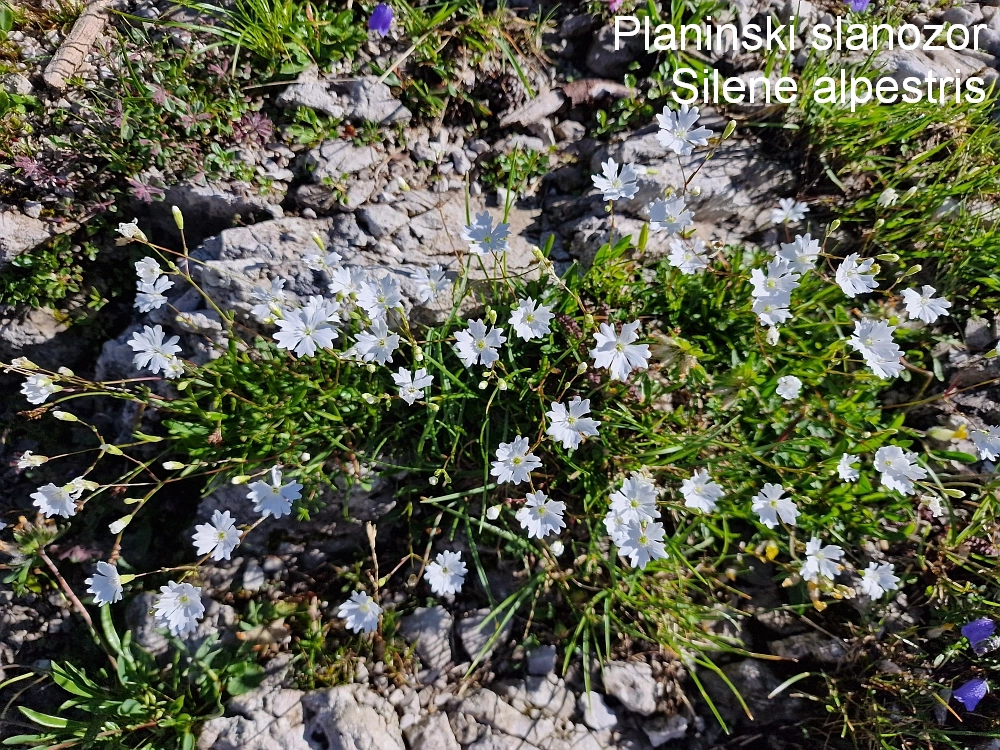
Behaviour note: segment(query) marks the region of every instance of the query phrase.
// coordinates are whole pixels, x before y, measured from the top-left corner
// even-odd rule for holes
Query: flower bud
[[[735,131],[737,124],[735,120],[730,120],[727,124],[722,136],[722,140],[728,139]]]
[[[58,410],[52,411],[52,416],[62,421],[69,422],[77,422],[80,420],[76,416],[70,413]]]
[[[177,227],[180,231],[184,231],[184,220],[183,215],[180,209],[176,206],[172,206],[171,209],[174,221]]]
[[[369,404],[373,404],[376,402],[376,398],[372,394],[368,393],[362,393],[361,396],[364,401]]]
[[[595,320],[593,314],[587,313],[584,317],[584,327],[591,328],[595,326]]]
[[[59,374],[68,377],[73,377],[75,373],[70,369],[66,367],[60,367],[57,371]]]
[[[486,317],[490,325],[495,325],[497,318],[497,311],[491,308],[486,311]]]
[[[580,362],[577,368],[577,374],[583,374],[587,371],[588,367],[586,362]]]
[[[478,387],[480,390],[485,390],[488,386],[488,382],[485,380],[483,380],[479,382]]]
[[[500,391],[506,391],[508,387],[506,380],[500,379],[497,384]]]
[[[550,549],[554,556],[559,557],[565,550],[565,546],[561,540],[556,540],[550,545]]]
[[[122,450],[115,445],[106,443],[105,443],[100,446],[101,451],[115,455],[119,456],[123,454]]]
[[[247,475],[237,475],[230,480],[232,485],[240,485],[245,484],[252,478]]]
[[[321,251],[325,251],[326,247],[325,243],[321,236],[318,233],[314,232],[311,234],[311,238]]]
[[[126,528],[134,516],[131,514],[120,518],[116,521],[109,524],[109,531],[113,534],[119,534]]]
[[[502,504],[497,504],[487,509],[486,514],[487,519],[492,521],[497,519],[501,512],[502,508]]]
[[[432,476],[428,479],[428,483],[432,486],[436,486],[437,485],[439,480],[437,476]]]
[[[829,232],[835,232],[840,227],[841,223],[840,219],[834,219],[831,223],[829,227]]]
[[[177,470],[185,468],[186,464],[176,461],[167,461],[162,464],[162,468],[166,470]]]

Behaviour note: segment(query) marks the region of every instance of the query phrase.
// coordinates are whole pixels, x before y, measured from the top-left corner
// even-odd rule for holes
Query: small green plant
[[[25,718],[42,729],[36,733],[17,735],[4,740],[3,745],[37,748],[71,747],[126,748],[163,748],[167,750],[191,750],[195,745],[194,727],[200,722],[222,714],[224,699],[246,693],[261,682],[264,672],[249,647],[227,648],[219,645],[217,635],[210,636],[192,652],[183,641],[174,641],[171,662],[162,666],[147,652],[133,643],[130,631],[119,638],[108,609],[103,609],[101,626],[112,669],[103,668],[91,675],[69,663],[54,663],[44,674],[68,695],[57,716],[20,706],[19,711]],[[33,676],[31,671],[2,683],[1,688]]]

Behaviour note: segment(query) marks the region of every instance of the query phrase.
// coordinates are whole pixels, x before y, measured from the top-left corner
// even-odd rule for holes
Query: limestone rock
[[[311,747],[321,747],[330,750],[405,750],[397,716],[391,705],[382,697],[364,685],[352,684],[309,693],[303,696],[302,704],[305,727],[304,735]]]
[[[416,642],[416,650],[424,667],[434,669],[445,669],[453,660],[451,643],[453,623],[453,618],[441,605],[429,608],[419,608],[401,620],[400,633],[410,643]]]
[[[448,716],[442,712],[435,712],[424,716],[420,721],[404,730],[405,736],[411,750],[462,750],[449,723]]]
[[[647,717],[656,711],[656,682],[652,674],[652,670],[648,663],[613,661],[605,665],[603,671],[603,682],[606,693],[618,699],[627,710]]]
[[[287,108],[305,107],[331,116],[357,122],[373,122],[383,125],[410,120],[413,114],[397,99],[392,96],[390,88],[373,75],[356,79],[337,81],[303,81],[289,85],[275,100],[278,105]]]
[[[51,235],[45,222],[12,209],[0,209],[0,269],[15,258],[48,240]]]

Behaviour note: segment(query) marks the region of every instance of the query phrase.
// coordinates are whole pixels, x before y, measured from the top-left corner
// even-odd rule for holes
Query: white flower
[[[604,524],[613,543],[617,546],[621,547],[625,542],[628,536],[630,524],[625,518],[610,508],[604,519]]]
[[[706,253],[708,248],[702,239],[697,236],[689,240],[684,240],[680,238],[672,238],[669,243],[670,252],[668,258],[668,264],[685,274],[694,274],[704,271],[709,265],[709,260]]]
[[[330,275],[331,280],[327,289],[339,300],[356,299],[363,289],[367,286],[366,275],[363,269],[342,267],[334,270]]]
[[[625,199],[631,199],[638,191],[638,186],[636,182],[638,176],[632,164],[622,164],[620,175],[618,166],[614,159],[610,159],[602,164],[603,176],[593,175],[592,180],[597,189],[602,191],[603,200],[610,201]]]
[[[201,589],[188,583],[179,583],[171,581],[167,585],[160,587],[161,595],[154,606],[155,616],[159,625],[168,629],[171,634],[176,637],[183,637],[194,631],[198,621],[204,616],[205,608],[201,598]]]
[[[545,433],[563,443],[563,447],[569,450],[577,448],[586,437],[598,435],[598,422],[586,416],[590,411],[590,399],[582,400],[579,396],[575,396],[567,406],[552,401],[551,410],[545,414],[551,422]]]
[[[839,562],[844,553],[843,549],[836,545],[823,546],[820,540],[814,537],[806,544],[806,561],[802,567],[801,572],[802,577],[817,584],[821,576],[832,580],[843,567]]]
[[[837,469],[839,477],[842,481],[853,482],[859,478],[860,474],[859,470],[850,465],[859,460],[859,456],[851,454],[845,453],[841,457],[838,463]]]
[[[500,223],[494,228],[491,214],[487,211],[476,215],[473,223],[464,227],[463,238],[470,243],[470,252],[479,255],[484,255],[490,252],[503,253],[508,249],[507,240],[509,233],[509,225],[505,223]]]
[[[684,498],[686,507],[693,508],[707,513],[715,511],[717,502],[724,494],[720,485],[712,480],[707,470],[700,469],[695,471],[691,478],[683,480],[681,488],[681,493]]]
[[[50,483],[41,487],[29,496],[35,500],[33,504],[47,517],[58,515],[67,518],[76,514],[75,497],[68,489],[68,485],[63,487]]]
[[[183,362],[176,357],[172,357],[167,362],[163,369],[164,378],[173,379],[178,377],[183,374],[184,370]]]
[[[790,302],[790,296],[787,292],[774,295],[768,295],[756,298],[752,306],[752,310],[758,317],[761,324],[773,328],[790,319],[792,315],[788,306]]]
[[[514,329],[516,334],[525,341],[543,337],[549,333],[550,323],[554,316],[549,306],[538,304],[533,298],[524,299],[520,299],[513,309],[509,322]]]
[[[594,334],[597,345],[590,353],[594,359],[596,367],[608,369],[612,380],[626,380],[633,370],[643,370],[647,368],[650,355],[648,345],[637,345],[632,343],[639,337],[638,330],[641,322],[635,321],[623,325],[620,335],[615,333],[614,328],[606,323],[601,323],[599,332]]]
[[[249,491],[247,498],[255,503],[254,511],[262,514],[263,517],[273,516],[277,518],[291,513],[292,502],[300,498],[303,485],[294,481],[282,484],[282,474],[278,466],[274,466],[270,471],[271,478],[270,483],[260,480],[256,481],[249,485]]]
[[[781,243],[777,256],[789,262],[793,271],[804,273],[814,268],[818,259],[820,251],[820,244],[818,240],[811,238],[811,234],[807,233],[803,235],[796,235],[792,243]]]
[[[903,290],[902,295],[907,313],[911,318],[917,318],[928,324],[934,323],[939,317],[949,315],[948,310],[951,306],[951,302],[942,298],[933,298],[936,291],[934,287],[925,284],[920,292],[914,289]]]
[[[329,315],[328,307],[308,306],[295,310],[285,311],[285,317],[276,321],[276,324],[281,330],[273,335],[279,349],[292,351],[299,356],[313,357],[318,348],[330,348],[339,333],[336,327],[328,323]]]
[[[28,402],[35,405],[44,403],[49,396],[57,392],[62,390],[62,387],[55,384],[51,377],[40,374],[36,374],[28,377],[21,387],[21,393],[24,394]]]
[[[167,300],[164,292],[173,287],[174,283],[165,276],[161,276],[152,283],[138,282],[138,293],[135,298],[134,305],[141,313],[146,313],[152,310],[161,307]]]
[[[467,367],[472,367],[478,362],[487,367],[491,367],[499,359],[498,348],[507,340],[503,333],[503,329],[490,328],[488,333],[485,323],[480,319],[469,322],[469,330],[456,332],[455,336],[456,340],[455,349],[459,357]]]
[[[499,516],[503,507],[500,503],[496,505],[494,505],[487,509],[486,513],[486,517],[490,520],[496,520]]]
[[[165,341],[163,330],[159,324],[153,327],[145,326],[143,332],[135,332],[127,343],[135,352],[133,363],[137,368],[148,368],[153,374],[157,374],[166,367],[168,363],[181,349],[177,344],[179,337],[173,336]]]
[[[785,198],[779,200],[779,207],[771,209],[771,222],[777,224],[782,224],[793,223],[801,221],[809,210],[807,205],[797,201],[793,198]]]
[[[360,290],[357,295],[358,305],[363,308],[372,321],[385,318],[389,311],[399,309],[403,303],[398,282],[391,275],[387,275],[377,280],[370,280]]]
[[[550,544],[550,550],[554,556],[558,557],[562,555],[565,550],[565,546],[561,540],[557,539]]]
[[[778,378],[778,385],[776,389],[776,394],[785,400],[793,400],[798,398],[803,384],[801,380],[795,376],[783,376]]]
[[[693,212],[686,209],[684,198],[679,196],[668,200],[656,200],[648,206],[648,212],[650,216],[649,226],[651,231],[665,231],[670,235],[680,232],[692,224]]]
[[[879,196],[877,200],[877,204],[882,207],[892,206],[896,203],[899,197],[897,191],[890,187],[884,190]]]
[[[116,566],[100,560],[96,565],[96,570],[94,575],[84,580],[88,587],[87,591],[92,594],[97,605],[102,606],[121,600],[123,591],[122,583]]]
[[[31,450],[25,450],[17,460],[16,466],[18,470],[23,470],[29,468],[33,468],[41,465],[48,461],[48,457],[40,455],[35,455]]]
[[[378,625],[379,618],[383,610],[367,593],[356,591],[351,594],[351,598],[340,605],[338,611],[338,617],[344,619],[348,628],[354,632],[358,633],[362,632],[367,633],[374,631]]]
[[[549,500],[545,492],[538,491],[526,494],[526,501],[524,506],[518,510],[515,516],[523,528],[527,530],[529,538],[536,538],[541,539],[551,533],[556,533],[565,526],[563,515],[566,506],[563,502]]]
[[[638,472],[632,472],[630,476],[624,480],[622,487],[611,494],[610,512],[619,517],[627,524],[655,520],[659,514],[656,505],[658,492],[656,487],[649,478]]]
[[[752,269],[751,274],[751,283],[753,287],[752,296],[757,298],[774,297],[781,295],[789,295],[799,284],[800,275],[794,272],[788,260],[782,257],[775,257],[770,260],[766,267],[766,274],[760,269]]]
[[[944,515],[944,508],[939,497],[930,495],[922,495],[920,499],[920,507],[926,508],[934,518],[938,518]]]
[[[147,237],[138,226],[137,219],[133,219],[132,222],[123,223],[119,223],[117,231],[124,237],[131,239],[137,239],[143,241],[147,241]]]
[[[250,313],[257,321],[268,324],[283,314],[285,296],[284,287],[285,279],[276,278],[269,281],[268,287],[256,286],[251,292],[251,300],[255,303],[251,308]]]
[[[83,477],[77,477],[62,487],[67,492],[73,500],[78,500],[82,495],[85,490],[95,490],[100,486],[98,483],[88,480]]]
[[[450,281],[446,277],[445,272],[440,265],[433,265],[429,269],[421,268],[416,268],[410,275],[417,285],[417,292],[419,301],[426,304],[434,300],[452,286]]]
[[[235,520],[228,511],[221,512],[215,509],[209,524],[196,525],[193,540],[196,550],[196,554],[201,555],[211,553],[211,559],[218,561],[230,559],[232,551],[240,544],[241,538],[240,532],[235,526]]]
[[[699,117],[699,111],[697,107],[689,108],[687,104],[682,104],[679,112],[675,112],[665,107],[662,113],[656,116],[660,128],[657,135],[658,142],[664,147],[679,155],[690,155],[693,151],[694,146],[705,146],[714,132],[704,127],[694,127]]]
[[[905,495],[914,494],[914,482],[926,478],[928,472],[916,463],[917,454],[903,449],[897,446],[883,446],[876,451],[874,463],[875,469],[881,472],[881,482],[887,489],[896,490]]]
[[[984,460],[995,461],[1000,453],[1000,427],[987,425],[985,429],[970,430],[970,438],[979,452],[980,459]]]
[[[899,578],[894,574],[893,565],[886,563],[880,563],[871,562],[863,573],[860,589],[866,595],[873,600],[881,597],[890,591],[898,589]]]
[[[334,251],[329,251],[321,254],[310,254],[305,256],[304,260],[308,268],[312,270],[330,273],[339,266],[342,259],[341,255]]]
[[[376,361],[380,366],[392,361],[392,355],[399,347],[400,338],[398,334],[390,333],[384,317],[374,321],[369,332],[361,332],[357,334],[355,349],[365,362]]]
[[[412,374],[404,368],[400,368],[398,373],[392,375],[394,382],[398,388],[400,398],[405,401],[408,405],[412,405],[415,401],[425,396],[425,389],[430,386],[433,380],[433,376],[428,374],[425,368],[419,368]]]
[[[138,279],[139,284],[145,283],[150,284],[155,283],[159,277],[164,273],[157,260],[146,255],[142,260],[135,262],[134,266]]]
[[[433,593],[439,595],[452,595],[461,591],[467,572],[466,564],[462,561],[460,552],[444,551],[437,555],[436,559],[427,565],[425,577]]]
[[[768,328],[766,336],[766,340],[768,344],[772,345],[776,345],[780,339],[780,333],[778,327],[773,325]]]
[[[867,364],[879,378],[884,378],[894,377],[905,368],[900,362],[903,352],[893,340],[892,333],[895,329],[885,321],[860,320],[855,322],[854,334],[849,340],[850,346],[861,353]]]
[[[799,513],[793,500],[783,496],[786,490],[779,484],[765,483],[762,490],[752,499],[752,510],[760,516],[761,523],[771,529],[777,527],[779,517],[782,522],[794,526]]]
[[[853,298],[859,294],[867,293],[877,288],[874,275],[867,273],[872,269],[874,262],[871,258],[859,262],[859,256],[856,252],[847,256],[836,271],[836,282],[847,296]]]
[[[496,453],[497,460],[492,462],[491,475],[497,478],[498,483],[509,482],[516,485],[529,480],[530,472],[542,466],[541,462],[534,454],[529,452],[530,446],[528,439],[517,435],[512,443],[500,443]]]
[[[662,541],[664,537],[664,529],[661,523],[653,521],[634,522],[627,523],[627,531],[619,547],[619,555],[629,558],[630,565],[634,568],[644,569],[651,560],[666,558],[666,550]]]

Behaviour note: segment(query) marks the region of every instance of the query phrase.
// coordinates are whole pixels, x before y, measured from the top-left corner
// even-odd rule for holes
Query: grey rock
[[[40,366],[55,369],[60,366],[70,366],[74,363],[86,342],[83,338],[70,332],[66,320],[50,308],[29,308],[10,306],[0,306],[0,361],[8,362],[19,356],[26,356]]]
[[[494,150],[503,153],[508,153],[518,149],[522,151],[529,151],[542,152],[546,148],[545,143],[541,138],[519,134],[515,134],[497,142],[494,146]]]
[[[24,214],[30,218],[39,219],[41,215],[43,207],[41,203],[34,201],[24,201],[22,209]]]
[[[467,156],[464,150],[455,148],[451,153],[451,157],[455,172],[459,175],[464,175],[471,171],[473,164],[469,156]]]
[[[7,93],[23,96],[31,95],[33,87],[28,77],[18,73],[11,73],[0,78],[0,84]]]
[[[600,21],[596,16],[585,13],[581,13],[567,16],[560,25],[559,34],[563,39],[577,39],[590,33],[600,25]]]
[[[304,734],[310,746],[335,750],[405,750],[398,719],[395,710],[385,699],[364,685],[353,684],[339,686],[326,690],[307,693],[302,699],[305,727]]]
[[[463,700],[457,710],[474,718],[476,722],[490,727],[494,730],[531,743],[538,744],[554,732],[554,725],[551,719],[543,718],[533,720],[506,703],[493,691],[483,688],[472,693]]]
[[[539,122],[556,112],[567,102],[568,96],[560,89],[553,89],[542,93],[520,106],[502,115],[498,124],[501,128],[516,124],[526,126]]]
[[[528,674],[533,675],[544,676],[553,672],[556,666],[557,650],[556,646],[552,645],[542,645],[528,651],[527,655],[528,667]]]
[[[605,665],[603,671],[603,682],[606,693],[618,699],[627,710],[647,717],[656,711],[656,682],[652,675],[652,670],[649,664],[637,662],[612,661]]]
[[[332,116],[358,122],[375,122],[383,125],[410,120],[413,114],[397,99],[392,96],[390,88],[373,75],[361,78],[341,81],[307,81],[289,85],[276,99],[278,105],[287,108],[306,107]]]
[[[270,685],[262,686],[231,701],[227,707],[228,716],[213,718],[202,725],[197,745],[198,750],[272,750],[277,747],[286,750],[313,750],[314,746],[305,740],[301,699],[303,694],[300,690],[287,689]]]
[[[981,351],[991,348],[997,337],[994,325],[984,318],[978,317],[973,317],[967,320],[965,328],[964,337],[966,345],[971,351]]]
[[[509,620],[491,647],[487,648],[488,643],[498,631],[500,617],[490,618],[489,622],[485,622],[490,613],[488,607],[469,613],[458,622],[458,635],[461,643],[467,654],[473,659],[487,660],[499,645],[503,644],[511,632],[511,624]]]
[[[360,207],[355,214],[360,224],[367,233],[377,238],[393,234],[408,223],[408,216],[386,204],[373,204]]]
[[[531,675],[524,682],[524,700],[527,705],[541,711],[543,715],[555,718],[569,719],[572,715],[575,707],[575,696],[567,687],[564,681],[552,674],[544,676]]]
[[[581,123],[574,120],[565,120],[556,124],[552,130],[559,141],[570,142],[575,142],[583,138],[586,133],[586,127]]]
[[[644,51],[642,47],[642,34],[624,39],[620,49],[615,50],[615,30],[613,25],[602,27],[593,40],[587,54],[586,65],[596,76],[615,79],[622,77],[627,71],[631,63]]]
[[[817,632],[810,632],[798,635],[794,635],[778,640],[770,642],[770,646],[773,653],[786,659],[794,659],[799,660],[808,659],[827,664],[842,664],[848,657],[847,649],[843,642]]]
[[[48,240],[51,235],[47,225],[39,219],[28,216],[14,209],[0,209],[0,269],[15,258]]]
[[[132,600],[127,607],[125,617],[128,628],[132,631],[133,639],[136,643],[151,654],[158,655],[166,652],[169,647],[169,640],[160,632],[153,616],[153,607],[158,597],[155,592],[144,592]]]
[[[251,592],[256,592],[265,584],[266,580],[265,572],[255,558],[249,558],[241,580],[241,588],[246,591]]]
[[[668,717],[658,716],[648,721],[642,723],[642,727],[653,747],[658,747],[672,740],[681,739],[686,735],[689,722],[685,717],[676,714]]]
[[[480,739],[467,746],[466,750],[541,750],[535,744],[528,743],[521,739],[507,735],[490,734]]]
[[[598,731],[615,728],[618,722],[617,716],[607,706],[602,695],[591,691],[582,693],[579,698],[577,706],[579,711],[583,716],[585,724],[592,729]]]
[[[417,723],[406,728],[404,734],[411,750],[462,750],[450,725],[447,715],[442,712],[428,713]]]
[[[374,147],[368,146],[358,147],[347,141],[329,140],[309,151],[306,160],[307,167],[311,168],[313,181],[318,182],[327,179],[337,182],[343,179],[345,175],[355,175],[377,163],[379,156]]]
[[[416,650],[424,667],[435,669],[444,669],[453,661],[451,640],[452,638],[453,618],[441,605],[429,608],[417,608],[414,613],[403,618],[400,627],[400,633],[410,643],[416,643]]]
[[[233,192],[229,186],[221,183],[197,184],[189,181],[168,187],[163,201],[151,204],[144,209],[148,214],[148,220],[151,238],[163,232],[173,241],[179,241],[180,236],[170,207],[177,206],[185,218],[185,237],[191,248],[210,236],[232,226],[237,217],[244,222],[255,220],[279,218],[283,216],[283,211],[279,204],[283,196],[280,192],[266,196],[250,194],[244,195]]]
[[[781,680],[765,662],[748,658],[721,667],[738,693],[745,701],[753,717],[753,726],[761,726],[779,722],[793,722],[800,718],[802,707],[802,700],[783,695],[775,699],[768,699],[768,694],[781,684]],[[706,671],[701,678],[706,690],[728,725],[750,725],[750,721],[739,702],[728,685],[713,672]]]

